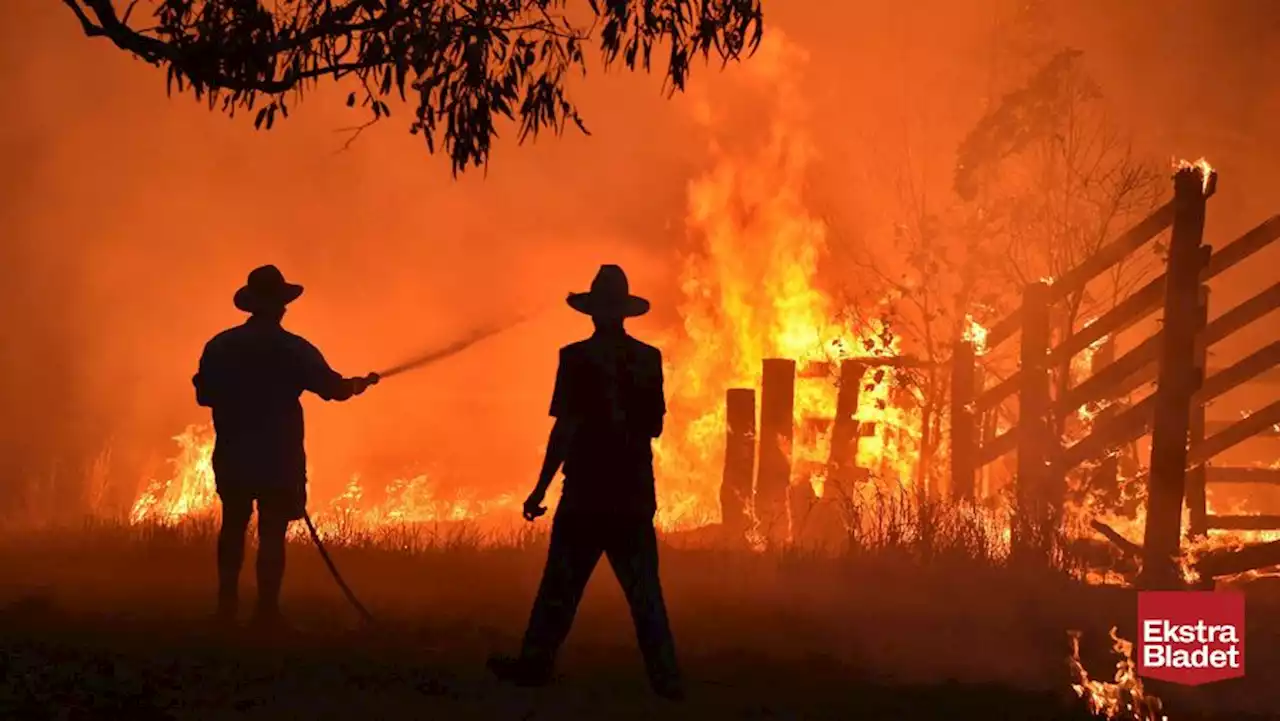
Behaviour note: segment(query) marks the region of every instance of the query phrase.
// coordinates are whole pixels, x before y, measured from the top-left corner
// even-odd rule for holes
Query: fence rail
[[[1205,483],[1280,484],[1280,470],[1209,467],[1211,459],[1253,437],[1280,435],[1280,401],[1237,421],[1205,420],[1204,404],[1246,383],[1280,382],[1280,340],[1224,367],[1207,367],[1208,349],[1280,308],[1279,282],[1210,320],[1208,282],[1244,262],[1280,238],[1280,214],[1272,217],[1215,252],[1203,239],[1205,209],[1216,188],[1216,173],[1206,179],[1198,169],[1184,169],[1174,175],[1175,197],[1054,283],[1028,285],[1020,309],[993,325],[986,339],[990,349],[1020,334],[1020,370],[988,387],[970,380],[983,374],[970,368],[973,348],[961,344],[952,367],[953,409],[967,410],[952,444],[967,443],[969,448],[953,451],[952,487],[966,495],[979,469],[1011,453],[1017,453],[1017,497],[1060,502],[1065,476],[1084,463],[1109,463],[1115,451],[1153,433],[1148,488],[1149,503],[1143,548],[1150,573],[1170,575],[1180,541],[1183,500],[1191,509],[1191,533],[1244,524],[1280,524],[1280,519],[1253,517],[1249,521],[1207,515]],[[1167,271],[1119,301],[1112,309],[1051,346],[1047,310],[1135,252],[1166,228],[1172,230]],[[1103,343],[1109,352],[1086,379],[1076,384],[1061,384],[1057,398],[1048,398],[1048,369],[1067,367],[1078,354]],[[1117,358],[1112,351],[1115,336],[1163,308],[1163,327]],[[1059,432],[1061,420],[1084,407],[1098,409],[1088,434],[1065,445]],[[967,429],[988,426],[986,419],[1015,398],[1019,407],[1017,422],[997,435],[976,436]],[[1157,391],[1132,406],[1108,405],[1155,380]]]
[[[831,438],[830,459],[799,470],[826,473],[826,484],[838,488],[871,471],[855,467],[858,441],[875,431],[856,417],[865,374],[875,368],[934,369],[949,365],[951,395],[949,407],[952,495],[976,500],[980,470],[1010,453],[1016,453],[1014,551],[1049,552],[1034,530],[1052,526],[1065,501],[1066,478],[1076,467],[1095,462],[1116,482],[1115,451],[1151,433],[1147,518],[1143,544],[1145,583],[1153,587],[1172,583],[1181,539],[1183,501],[1191,510],[1190,534],[1202,534],[1211,529],[1255,530],[1280,527],[1280,516],[1208,515],[1205,484],[1280,485],[1280,469],[1211,465],[1214,458],[1254,437],[1280,437],[1280,399],[1236,421],[1206,420],[1204,407],[1212,400],[1247,383],[1280,386],[1280,338],[1228,366],[1208,365],[1209,348],[1280,309],[1280,281],[1211,319],[1208,283],[1280,240],[1280,215],[1273,216],[1215,252],[1202,238],[1208,200],[1216,193],[1217,174],[1187,167],[1174,174],[1174,197],[1057,280],[1027,285],[1019,309],[991,326],[985,338],[987,352],[1018,335],[1019,370],[986,388],[987,373],[974,342],[960,341],[949,364],[908,357],[853,358],[838,363],[766,359],[762,370],[757,443],[755,389],[730,389],[723,509],[740,523],[744,506],[752,505],[757,522],[765,512],[777,515],[812,494],[805,484],[790,484],[794,435],[825,434]],[[1052,309],[1167,230],[1171,231],[1166,272],[1119,301],[1111,310],[1054,342]],[[835,418],[793,418],[796,381],[835,378],[839,387]],[[1114,337],[1163,309],[1162,328],[1116,358]],[[1090,376],[1077,384],[1061,383],[1054,393],[1052,370],[1067,368],[1078,354],[1098,346]],[[1062,441],[1063,419],[1084,407],[1097,411],[1087,434],[1069,443]],[[1214,557],[1208,569],[1232,569],[1272,552],[1247,548],[1240,557]],[[1018,405],[1017,422],[997,434],[995,417],[1013,400]],[[1142,385],[1156,381],[1156,391],[1132,406],[1121,401]]]

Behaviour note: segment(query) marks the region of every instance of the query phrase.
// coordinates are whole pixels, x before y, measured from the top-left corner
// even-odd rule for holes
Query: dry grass
[[[537,530],[483,531],[467,524],[351,529],[328,538],[335,561],[380,621],[379,628],[361,632],[313,550],[299,537],[291,548],[285,603],[305,635],[284,649],[209,635],[203,623],[213,591],[213,520],[162,527],[94,521],[72,527],[8,530],[0,535],[0,603],[26,598],[0,615],[8,703],[70,693],[85,707],[134,706],[122,718],[146,718],[138,704],[161,708],[159,718],[388,718],[894,718],[1079,718],[1066,665],[1068,629],[1083,630],[1084,660],[1095,676],[1106,676],[1109,627],[1132,634],[1133,598],[1127,590],[1085,587],[1063,571],[1010,570],[982,512],[935,506],[888,506],[865,506],[863,520],[838,553],[799,546],[771,554],[730,551],[672,536],[662,554],[664,583],[681,652],[691,683],[691,701],[674,710],[646,695],[622,597],[604,566],[593,580],[563,660],[564,682],[550,689],[525,693],[496,686],[482,672],[486,653],[515,648],[541,568],[546,540]],[[1280,668],[1275,604],[1257,589],[1250,600],[1249,678],[1197,690],[1161,689],[1173,721],[1215,718],[1238,720],[1280,706],[1280,695],[1265,682],[1269,669]]]

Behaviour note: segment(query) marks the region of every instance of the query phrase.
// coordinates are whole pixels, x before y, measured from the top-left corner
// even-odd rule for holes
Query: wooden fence
[[[1203,242],[1206,206],[1216,190],[1217,174],[1187,167],[1174,175],[1174,198],[1062,277],[1027,286],[1019,309],[988,330],[986,351],[1019,336],[1019,370],[989,386],[973,342],[959,343],[950,365],[952,395],[950,401],[951,493],[958,498],[976,498],[980,470],[1010,453],[1016,453],[1014,548],[1047,554],[1049,531],[1056,528],[1064,502],[1067,476],[1084,463],[1097,462],[1101,478],[1116,482],[1116,451],[1151,433],[1147,522],[1143,543],[1143,563],[1150,585],[1172,584],[1183,532],[1181,520],[1184,501],[1190,509],[1190,534],[1201,535],[1211,529],[1280,528],[1280,517],[1207,515],[1206,483],[1280,483],[1280,470],[1207,466],[1210,460],[1253,437],[1273,433],[1280,422],[1280,400],[1232,423],[1207,422],[1204,405],[1229,391],[1273,373],[1280,362],[1280,339],[1224,369],[1207,367],[1208,349],[1280,307],[1280,281],[1210,320],[1208,283],[1280,238],[1280,214],[1216,251]],[[833,368],[812,365],[798,374],[794,360],[766,359],[763,364],[758,428],[755,389],[737,388],[727,390],[727,445],[721,498],[725,527],[739,532],[752,512],[771,540],[778,540],[786,526],[787,509],[813,493],[807,484],[793,484],[792,447],[796,437],[795,383],[813,376],[830,378]],[[1054,343],[1052,309],[1150,242],[1165,229],[1171,229],[1166,272],[1129,295],[1102,316]],[[855,358],[840,364],[836,417],[829,419],[800,419],[831,435],[831,452],[822,469],[829,487],[839,489],[868,471],[855,467],[858,440],[875,430],[855,417],[865,375],[878,367],[922,366],[921,362],[905,358]],[[1162,328],[1122,356],[1114,357],[1114,337],[1163,309]],[[1052,370],[1069,368],[1076,355],[1097,346],[1090,377],[1074,385],[1060,381],[1054,393]],[[1085,407],[1102,405],[1087,435],[1064,445],[1061,420]],[[996,435],[993,419],[1003,405],[1016,398],[1017,424]],[[1110,403],[1155,379],[1155,393],[1130,407]]]
[[[1152,433],[1143,565],[1151,586],[1171,584],[1182,536],[1181,520],[1184,498],[1191,511],[1190,533],[1202,534],[1211,528],[1280,527],[1280,518],[1208,516],[1205,498],[1205,483],[1275,482],[1280,474],[1256,469],[1206,467],[1209,460],[1280,423],[1280,401],[1226,426],[1206,424],[1204,404],[1273,369],[1280,361],[1280,340],[1228,367],[1207,374],[1207,349],[1280,307],[1280,282],[1210,320],[1208,282],[1280,238],[1280,215],[1272,218],[1216,252],[1202,242],[1206,205],[1216,188],[1216,176],[1191,167],[1175,174],[1175,198],[1061,278],[1028,286],[1020,310],[993,326],[987,337],[988,349],[1021,334],[1019,372],[987,388],[981,382],[972,344],[962,345],[952,366],[952,489],[972,497],[978,469],[1012,452],[1017,454],[1016,493],[1020,515],[1015,527],[1015,547],[1047,548],[1024,535],[1052,526],[1063,499],[1066,475],[1085,462],[1108,460],[1116,450]],[[1117,304],[1112,310],[1055,344],[1050,341],[1050,310],[1171,226],[1167,271]],[[1095,364],[1091,376],[1054,397],[1050,391],[1051,369],[1066,367],[1076,355],[1131,327],[1163,307],[1162,329],[1117,359]],[[1110,407],[1097,415],[1088,435],[1064,446],[1058,421],[1086,406],[1122,397],[1154,378],[1158,387],[1152,395],[1128,408]],[[999,435],[983,438],[983,419],[1011,397],[1017,397],[1018,423]]]
[[[930,365],[922,360],[900,357],[844,359],[836,369],[825,363],[812,363],[800,368],[794,360],[770,358],[762,362],[759,421],[756,426],[755,388],[733,388],[726,390],[726,452],[720,497],[723,525],[732,538],[740,536],[753,521],[765,540],[773,545],[786,541],[802,509],[810,507],[817,499],[810,478],[821,473],[826,482],[825,498],[848,497],[856,480],[869,476],[873,470],[856,466],[859,441],[877,432],[876,424],[856,417],[868,375],[887,368],[918,368]],[[834,375],[838,388],[834,417],[795,418],[795,383],[830,381]],[[829,458],[802,466],[792,455],[798,433],[807,440],[819,434],[829,434]],[[758,457],[758,467],[753,467],[752,460]]]

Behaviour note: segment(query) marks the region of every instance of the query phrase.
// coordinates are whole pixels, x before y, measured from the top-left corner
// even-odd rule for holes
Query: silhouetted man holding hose
[[[238,581],[243,560],[246,531],[256,503],[258,512],[257,605],[255,622],[263,627],[280,624],[279,598],[285,563],[285,538],[289,522],[303,518],[307,502],[303,412],[299,396],[307,390],[326,400],[346,401],[378,381],[376,373],[362,378],[346,378],[331,369],[318,349],[302,338],[285,330],[281,324],[287,305],[301,296],[304,287],[287,282],[275,265],[256,268],[234,296],[235,307],[251,315],[244,323],[218,334],[205,346],[194,382],[198,404],[211,408],[216,435],[212,463],[223,511],[217,550],[219,583],[217,617],[222,622],[234,622],[238,611]]]
[[[555,419],[538,483],[524,504],[524,517],[531,522],[546,512],[543,502],[550,484],[563,464],[564,486],[553,524],[547,561],[519,657],[490,659],[489,667],[499,678],[522,685],[542,685],[550,681],[555,655],[567,636],[586,585],[601,555],[607,557],[627,598],[652,688],[669,699],[683,696],[659,575],[657,540],[653,520],[657,509],[651,442],[662,433],[665,408],[661,351],[627,335],[623,319],[646,314],[650,303],[630,294],[627,278],[618,265],[602,265],[589,292],[569,295],[569,306],[592,317],[596,329],[591,337],[561,349],[550,413]]]

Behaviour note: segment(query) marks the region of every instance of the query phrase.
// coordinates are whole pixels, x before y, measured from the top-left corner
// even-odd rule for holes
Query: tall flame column
[[[787,359],[764,359],[762,371],[759,456],[755,495],[755,512],[759,529],[772,548],[785,543],[789,535],[788,495],[790,483],[794,434],[794,413],[796,361]]]

